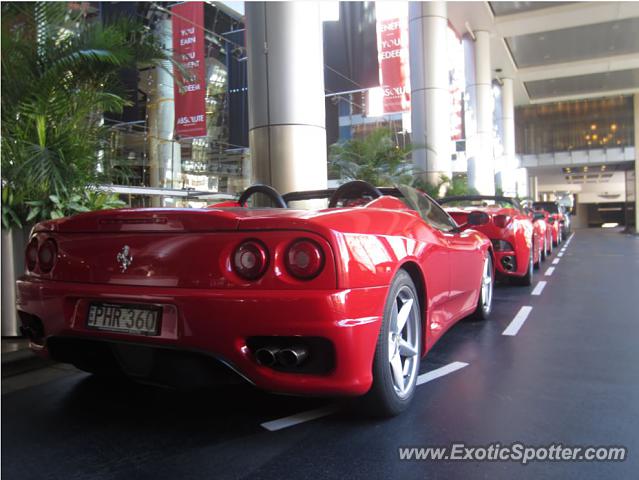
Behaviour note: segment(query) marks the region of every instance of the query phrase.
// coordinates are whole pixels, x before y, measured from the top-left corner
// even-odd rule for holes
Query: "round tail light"
[[[509,223],[511,219],[511,217],[507,215],[497,215],[493,217],[493,222],[497,227],[501,228],[505,228]]]
[[[291,244],[288,249],[285,256],[285,264],[289,273],[295,277],[304,280],[309,280],[317,276],[321,271],[324,265],[324,256],[320,246],[313,241],[308,239],[300,239]]]
[[[41,272],[47,273],[51,271],[55,263],[57,254],[57,247],[55,243],[52,239],[47,239],[42,245],[38,251],[38,259]]]
[[[264,274],[268,264],[268,255],[265,247],[260,243],[251,240],[244,242],[237,247],[233,256],[233,270],[241,277],[248,280],[256,280]]]
[[[25,257],[26,255],[26,263],[28,270],[32,271],[36,268],[38,257],[38,242],[36,238],[33,238],[29,243],[27,247]]]

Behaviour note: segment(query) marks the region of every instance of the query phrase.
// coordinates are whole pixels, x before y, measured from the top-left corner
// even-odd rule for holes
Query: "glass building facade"
[[[620,148],[634,145],[633,101],[632,96],[616,96],[614,97],[523,106],[516,108],[515,116],[516,132],[516,149],[518,154],[539,154],[577,150],[584,150],[608,148]]]

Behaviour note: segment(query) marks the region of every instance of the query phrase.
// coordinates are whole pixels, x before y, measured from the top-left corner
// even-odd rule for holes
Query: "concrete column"
[[[484,195],[493,195],[495,191],[493,150],[492,145],[493,108],[492,89],[492,82],[489,33],[485,31],[476,31],[474,46],[474,68],[468,88],[474,108],[476,129],[473,141],[474,147],[468,160],[468,175],[469,185]]]
[[[262,183],[270,185],[282,193],[299,190],[325,189],[327,185],[327,168],[323,65],[323,48],[322,29],[319,2],[245,2],[246,13],[248,64],[249,140],[252,169],[252,183]]]
[[[501,112],[503,155],[502,188],[504,195],[511,196],[516,196],[517,192],[517,164],[515,148],[515,131],[513,81],[511,78],[503,78],[501,92]]]
[[[639,234],[639,94],[634,94],[634,137],[635,159],[635,169],[634,173],[635,179],[635,189],[634,193],[635,207],[635,232]]]
[[[452,166],[450,148],[451,143],[450,132],[450,107],[449,76],[447,59],[447,31],[448,23],[446,2],[438,1],[429,2],[409,2],[409,32],[411,99],[412,156],[416,172],[422,174],[424,179],[432,184],[436,184],[443,174],[452,179]]]
[[[539,201],[538,190],[538,177],[536,176],[530,176],[529,179],[529,195],[533,200],[534,201]]]
[[[19,319],[16,308],[16,279],[24,273],[24,254],[29,232],[28,229],[14,227],[10,229],[1,228],[1,283],[2,287],[1,298],[1,332],[3,337],[7,336],[12,337],[20,335],[19,328]]]
[[[181,188],[179,177],[181,170],[181,151],[180,144],[174,138],[175,117],[174,112],[174,85],[172,64],[167,61],[162,68],[155,68],[155,84],[151,92],[151,100],[148,106],[149,154],[150,187]],[[159,22],[156,31],[159,40],[166,50],[172,51],[172,23],[170,19],[164,19]],[[152,206],[157,207],[162,206],[161,197],[152,197]]]

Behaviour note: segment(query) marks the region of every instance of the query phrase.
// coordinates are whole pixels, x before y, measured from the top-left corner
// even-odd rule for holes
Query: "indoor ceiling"
[[[596,94],[607,94],[627,90],[631,90],[639,86],[639,69],[630,69],[607,72],[531,81],[529,82],[524,82],[526,89],[531,100],[582,94],[585,96]]]
[[[518,13],[563,5],[577,2],[532,1],[522,2],[498,1],[494,1],[492,2],[488,2],[495,16],[500,16]]]
[[[543,65],[553,63],[561,63],[600,58],[615,55],[635,53],[639,52],[639,18],[630,18],[622,20],[537,33],[516,36],[507,38],[506,42],[517,66],[521,68]]]
[[[515,103],[519,105],[639,92],[639,2],[448,2],[449,20],[458,32],[485,30],[491,33],[491,63],[495,78],[514,78]]]
[[[567,183],[577,184],[578,183],[609,183],[613,177],[616,171],[623,171],[623,169],[617,170],[614,165],[593,165],[574,168],[563,168],[564,178]]]

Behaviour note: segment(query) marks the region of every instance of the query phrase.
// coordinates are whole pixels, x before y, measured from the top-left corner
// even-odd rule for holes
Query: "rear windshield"
[[[456,207],[459,208],[467,209],[491,207],[502,208],[510,208],[519,209],[519,206],[515,202],[505,198],[495,199],[474,199],[470,199],[442,200],[440,204],[446,208]]]
[[[549,212],[550,213],[559,213],[558,205],[554,202],[535,202],[533,206],[537,209],[543,209]]]

